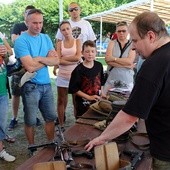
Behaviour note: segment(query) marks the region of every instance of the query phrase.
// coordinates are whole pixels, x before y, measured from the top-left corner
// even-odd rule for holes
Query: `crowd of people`
[[[14,44],[14,50],[17,61],[24,68],[24,72],[18,75],[14,74],[12,78],[11,86],[12,90],[12,112],[13,116],[8,129],[13,131],[17,124],[17,117],[21,95],[22,99],[24,116],[24,126],[26,137],[28,141],[28,149],[35,145],[34,134],[35,126],[42,124],[37,116],[39,110],[43,118],[46,135],[49,142],[53,142],[55,138],[55,125],[60,126],[64,132],[64,124],[67,117],[66,111],[68,100],[68,93],[72,94],[74,113],[76,119],[87,111],[89,106],[102,98],[106,99],[109,89],[117,86],[117,83],[122,86],[128,88],[131,92],[128,101],[122,110],[118,112],[116,116],[102,134],[88,143],[84,148],[88,151],[94,147],[105,143],[129,130],[138,119],[145,119],[146,127],[150,141],[150,151],[153,158],[153,162],[152,166],[154,170],[162,170],[170,168],[170,118],[169,114],[170,108],[169,102],[170,96],[169,87],[170,74],[169,45],[170,39],[164,22],[155,12],[145,12],[135,17],[129,26],[126,22],[122,21],[116,24],[116,37],[110,41],[106,52],[105,59],[107,66],[108,77],[105,83],[104,80],[103,67],[101,63],[95,60],[97,53],[96,44],[95,42],[96,38],[90,23],[80,18],[81,8],[78,3],[73,2],[68,5],[69,20],[62,21],[59,26],[56,36],[56,42],[55,49],[50,38],[43,30],[43,14],[41,10],[37,9],[33,6],[26,6],[24,14],[24,22],[14,26],[11,37]],[[6,83],[7,83],[7,54],[12,55],[12,50],[2,33],[0,33],[0,39],[2,42],[0,45],[0,125],[0,157],[6,161],[11,162],[16,158],[5,151],[3,143],[7,135],[6,129],[7,125],[8,99]],[[56,81],[58,99],[56,108],[50,80],[48,66],[54,66],[53,73],[57,76]],[[137,55],[143,58],[137,68],[137,74],[134,81],[134,69]],[[33,154],[35,150],[29,150]],[[22,86],[19,85],[22,80]]]

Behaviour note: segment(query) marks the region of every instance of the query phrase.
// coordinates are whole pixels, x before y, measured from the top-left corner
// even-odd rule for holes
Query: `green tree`
[[[33,5],[37,8],[41,9],[43,11],[44,15],[44,30],[49,34],[53,41],[58,28],[59,20],[59,7],[58,0],[28,0],[20,1],[22,0],[17,0],[11,4],[7,5],[0,5],[0,31],[4,33],[10,38],[10,35],[11,29],[15,23],[22,22],[23,20],[23,12],[26,6],[29,5]],[[82,0],[75,0],[76,3],[77,1],[80,5],[82,10],[81,17],[87,16],[95,13],[102,12],[104,11],[120,5],[121,4],[130,2],[133,0]],[[69,3],[73,1],[74,0],[63,0],[63,16],[64,20],[69,18],[68,11],[67,13]],[[111,33],[113,29],[114,31],[114,24],[103,23],[103,34],[106,34],[109,30]],[[96,33],[99,33],[100,23],[95,22],[91,22],[94,29]]]

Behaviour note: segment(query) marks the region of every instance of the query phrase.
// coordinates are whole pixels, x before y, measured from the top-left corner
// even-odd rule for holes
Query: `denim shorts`
[[[57,116],[56,115],[56,111],[55,107],[53,94],[51,86],[51,84],[46,84],[42,85],[36,84],[30,82],[26,82],[22,88],[20,89],[22,90],[21,93],[23,102],[24,116],[24,121],[26,125],[31,126],[32,126],[36,125],[36,119],[38,110],[40,110],[41,113],[45,122],[50,122],[56,120]]]
[[[5,140],[6,134],[5,134],[7,123],[7,119],[8,115],[7,117],[8,109],[8,96],[6,95],[0,95],[0,140],[1,142],[4,138]]]
[[[155,158],[153,158],[152,167],[153,170],[170,170],[170,162],[166,161],[162,161]]]

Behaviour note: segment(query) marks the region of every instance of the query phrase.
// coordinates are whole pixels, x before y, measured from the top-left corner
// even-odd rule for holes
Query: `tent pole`
[[[60,23],[63,19],[63,0],[58,0],[59,2],[59,21]]]
[[[154,0],[150,0],[150,11],[154,11]]]
[[[99,53],[101,56],[102,50],[101,52],[102,44],[102,17],[100,17],[100,53]]]

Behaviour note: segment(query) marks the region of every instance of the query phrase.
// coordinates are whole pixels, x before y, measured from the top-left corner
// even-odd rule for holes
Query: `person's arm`
[[[88,152],[89,151],[94,147],[98,145],[104,144],[104,143],[109,141],[119,136],[129,130],[138,119],[137,117],[133,116],[130,115],[121,110],[122,111],[119,111],[115,118],[112,121],[108,126],[102,133],[101,135],[95,138],[86,145],[85,148]]]
[[[54,66],[59,64],[59,62],[56,51],[55,50],[51,50],[50,52],[49,50],[47,57],[44,57],[38,56],[34,58],[33,58],[29,56],[22,57],[21,60],[24,67],[28,72],[33,72],[40,69],[41,68],[45,66],[43,65],[50,66]],[[29,65],[28,63],[29,61]]]
[[[78,90],[75,94],[90,101],[96,101],[100,100],[100,96],[96,95],[89,95],[79,90],[79,92]]]
[[[2,39],[3,43],[6,48],[6,49],[9,54],[10,55],[14,54],[13,53],[12,49],[7,41],[5,37],[5,35],[3,35],[0,31],[0,38]]]
[[[12,43],[16,42],[15,41],[19,36],[19,34],[13,34],[12,33],[11,38]]]
[[[7,49],[7,52],[10,54],[8,55],[13,55],[13,53],[12,49],[6,39],[3,39],[4,44]]]
[[[7,49],[6,49],[5,45],[0,45],[0,56],[4,57],[7,53]]]
[[[131,49],[129,52],[127,57],[119,58],[112,56],[113,52],[114,45],[114,41],[110,41],[107,49],[106,52],[105,60],[108,65],[115,67],[120,67],[133,68],[134,64],[133,62],[134,62],[136,56],[136,52],[135,51]]]
[[[92,41],[96,42],[96,38],[95,34],[91,25],[88,21],[86,21],[88,24],[88,40],[92,40]]]
[[[24,56],[20,58],[21,62],[23,66],[27,71],[31,73],[36,71],[45,66],[44,64],[40,63],[40,57],[33,58],[29,55],[25,56]]]
[[[19,24],[15,24],[12,30],[11,39],[11,40],[14,45],[15,40],[19,37],[20,34],[19,29]]]
[[[56,77],[57,75],[57,69],[60,67],[57,65],[56,64],[53,68],[53,73]]]
[[[111,58],[115,57],[113,56],[112,56],[114,45],[114,41],[110,41],[106,50],[105,60],[107,64],[107,65],[115,67],[119,67],[121,65],[118,65],[115,63],[108,62],[112,59]]]
[[[56,51],[53,49],[54,50],[50,50],[48,53],[47,57],[37,57],[39,58],[39,62],[45,65],[50,66],[54,66],[59,64],[59,59]]]
[[[113,63],[118,64],[122,66],[126,66],[124,67],[128,66],[132,66],[134,62],[136,56],[136,52],[135,51],[131,49],[129,52],[127,57],[118,58],[112,57],[111,57],[106,61],[109,63]]]

